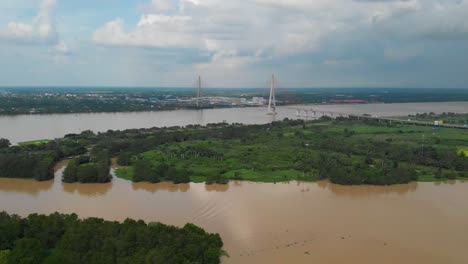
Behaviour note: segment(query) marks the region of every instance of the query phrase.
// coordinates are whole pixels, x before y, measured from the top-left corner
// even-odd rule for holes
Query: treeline
[[[0,139],[0,177],[15,178],[32,178],[41,181],[51,180],[54,176],[53,166],[54,166],[56,162],[68,156],[79,154],[86,152],[86,148],[75,142],[67,142],[63,144],[59,144],[56,142],[42,145],[12,146],[8,140],[4,139]]]
[[[27,91],[13,90],[6,94],[0,94],[0,115],[39,114],[64,113],[84,113],[107,112],[126,112],[149,111],[157,111],[182,109],[206,109],[230,107],[229,105],[217,104],[204,104],[197,106],[194,102],[173,100],[175,101],[167,101],[168,96],[173,98],[188,99],[196,95],[193,90],[164,92],[156,90],[137,91],[133,90],[115,89],[101,89],[101,91],[91,90],[86,91],[84,90],[79,91],[74,89],[50,90],[43,90]]]
[[[341,156],[336,154],[320,153],[318,160],[316,162],[318,170],[318,175],[319,179],[328,179],[334,183],[346,185],[360,185],[364,184],[373,185],[386,185],[407,183],[418,180],[418,177],[414,170],[410,168],[401,168],[398,162],[394,161],[384,160],[379,163],[371,159],[367,159],[361,163],[353,163],[351,159],[345,156]]]
[[[434,137],[422,138],[414,142],[392,140],[394,138],[386,138],[385,141],[379,140],[349,140],[354,132],[344,129],[343,134],[339,135],[330,133],[323,133],[319,131],[321,140],[318,140],[312,144],[319,149],[342,153],[346,155],[358,155],[368,158],[386,160],[393,160],[399,162],[403,162],[442,169],[446,169],[464,172],[468,171],[468,163],[465,155],[457,153],[456,149],[438,148],[434,146],[442,143],[440,138]],[[377,127],[385,127],[389,129],[396,128],[397,124],[386,123],[382,124],[377,121],[370,120],[358,121],[368,125],[373,125]],[[359,122],[351,118],[338,118],[335,124],[352,124]],[[417,132],[399,130],[396,136],[406,134],[413,134]],[[386,133],[380,133],[385,135]]]
[[[89,156],[80,156],[71,160],[64,171],[62,178],[62,182],[72,183],[76,182],[85,183],[103,183],[110,182],[112,178],[110,174],[110,168],[111,162],[108,153],[105,151],[99,151]]]
[[[431,113],[425,113],[413,115],[408,116],[417,120],[428,121],[438,121],[442,120],[444,123],[453,124],[457,124],[461,125],[468,124],[468,113],[461,114],[459,113],[448,112],[444,112],[440,114],[436,114],[433,112],[429,112]]]
[[[461,101],[468,101],[468,93],[466,89],[446,89],[424,88],[417,88],[413,89],[403,88],[374,89],[368,88],[336,88],[330,89],[297,89],[293,90],[298,102],[303,103],[318,103],[327,102],[334,99],[359,99],[366,100],[372,103],[400,103],[423,102],[438,102]]]
[[[223,244],[219,234],[208,234],[202,229],[192,224],[186,224],[183,228],[179,228],[158,223],[148,223],[127,219],[123,223],[107,221],[98,218],[78,219],[77,215],[52,214],[48,216],[33,214],[25,218],[0,212],[0,263],[5,264],[61,263],[78,264],[85,263],[108,264],[119,263],[166,263],[171,264],[186,263],[215,264],[220,263],[220,258],[224,253],[222,249]]]

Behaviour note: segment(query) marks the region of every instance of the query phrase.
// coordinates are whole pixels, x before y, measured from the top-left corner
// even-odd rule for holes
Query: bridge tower
[[[198,77],[197,89],[198,87],[197,92],[197,107],[201,106],[200,105],[200,102],[202,98],[202,93],[201,80],[201,76]]]
[[[277,114],[276,109],[276,103],[275,88],[276,90],[275,83],[275,79],[274,75],[272,75],[270,91],[269,101],[268,106],[268,110],[267,114],[270,115],[275,115]]]

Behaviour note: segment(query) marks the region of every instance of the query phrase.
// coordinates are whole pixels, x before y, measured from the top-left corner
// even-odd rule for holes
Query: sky
[[[264,87],[273,72],[284,87],[371,87],[468,88],[468,0],[244,0],[238,1],[212,0],[0,0],[0,86],[122,86],[193,87],[199,74],[209,87]]]

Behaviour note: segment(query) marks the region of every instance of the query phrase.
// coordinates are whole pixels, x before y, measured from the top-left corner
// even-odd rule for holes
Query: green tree
[[[78,168],[76,160],[71,160],[68,164],[66,168],[63,173],[62,180],[64,182],[71,183],[78,182],[77,175]]]
[[[10,141],[8,139],[0,138],[0,149],[7,148],[11,145]]]
[[[23,238],[16,241],[14,249],[9,253],[7,257],[8,263],[29,264],[34,264],[41,263],[44,258],[45,258],[47,253],[38,239],[32,238]]]
[[[153,169],[152,165],[150,161],[146,159],[142,159],[135,161],[133,165],[134,169],[134,181],[137,182],[147,181],[152,182],[156,182],[160,181],[156,173]]]

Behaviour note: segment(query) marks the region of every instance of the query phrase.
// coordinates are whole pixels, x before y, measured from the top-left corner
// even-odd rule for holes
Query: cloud
[[[100,84],[127,85],[166,85],[185,86],[192,75],[201,74],[219,85],[236,86],[263,85],[255,82],[261,77],[276,72],[290,86],[328,86],[391,85],[402,81],[419,86],[444,86],[444,83],[466,87],[468,60],[468,0],[252,0],[234,1],[212,0],[142,0],[116,1],[110,9],[104,1],[83,0],[78,5],[65,0],[60,7],[61,16],[55,16],[55,1],[33,0],[2,0],[0,7],[4,14],[0,19],[0,61],[7,61],[6,65],[16,64],[18,71],[36,61],[39,70],[67,61],[66,67],[56,66],[64,72],[67,67],[75,67],[71,75],[80,72],[79,82],[87,78]],[[98,67],[103,63],[114,65],[110,68]],[[35,3],[43,3],[36,9],[30,8]]]
[[[409,47],[400,46],[396,47],[390,47],[385,49],[384,52],[384,56],[388,61],[397,62],[403,62],[415,58],[421,54],[422,52],[422,48],[418,47]]]
[[[109,22],[101,28],[96,31],[93,36],[93,40],[97,43],[112,45],[133,46],[144,46],[166,48],[202,48],[201,39],[190,32],[192,30],[191,23],[192,18],[187,16],[169,16],[157,14],[150,14],[142,16],[135,30],[131,32],[125,32],[123,27],[125,22],[119,18]]]
[[[168,11],[173,9],[174,8],[172,4],[167,0],[152,0],[151,2],[146,4],[140,5],[140,7],[139,9],[143,11],[145,13],[152,13],[164,11]]]
[[[359,35],[370,40],[375,40],[375,45],[381,45],[383,57],[389,61],[401,61],[417,57],[421,51],[412,49],[399,52],[397,43],[403,39],[462,37],[468,32],[468,23],[464,14],[468,13],[467,0],[338,0],[334,1],[322,0],[309,1],[297,0],[259,0],[237,1],[207,0],[180,0],[176,1],[154,0],[145,5],[138,23],[129,29],[121,18],[117,18],[108,22],[93,33],[93,40],[96,44],[141,47],[151,47],[162,49],[196,50],[203,54],[209,53],[210,60],[194,65],[198,68],[242,67],[268,60],[284,60],[288,58],[320,53],[327,49],[334,39],[353,39],[353,35]],[[362,58],[336,58],[342,60],[350,60]]]
[[[26,23],[13,21],[8,23],[5,29],[0,29],[0,40],[15,42],[30,43],[47,43],[56,42],[57,38],[57,33],[54,24],[52,20],[51,15],[56,4],[56,0],[42,0],[39,9],[38,13],[31,23]]]
[[[409,0],[398,2],[392,10],[386,10],[380,13],[376,13],[372,18],[374,28],[385,33],[406,38],[413,38],[426,40],[441,41],[468,38],[468,20],[465,18],[468,13],[468,0],[447,0],[443,1],[427,0]]]

